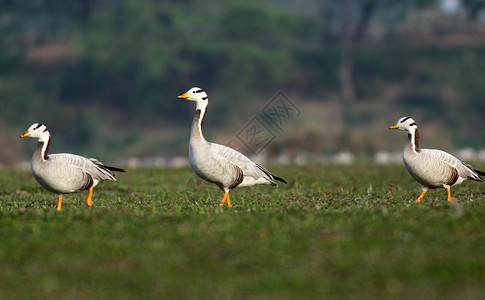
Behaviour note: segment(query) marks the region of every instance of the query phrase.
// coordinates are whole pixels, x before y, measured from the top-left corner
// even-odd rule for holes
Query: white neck
[[[40,154],[42,161],[46,161],[48,156],[48,149],[50,145],[50,136],[49,132],[45,132],[38,140],[38,143],[42,143],[42,147],[40,150]]]
[[[419,134],[417,134],[417,128],[412,128],[408,129],[409,142],[411,145],[413,152],[418,152],[419,150]]]
[[[208,100],[197,100],[196,103],[196,110],[198,110],[205,111],[208,105]]]
[[[50,138],[50,134],[49,131],[46,131],[41,134],[41,135],[38,139],[39,142],[42,142],[47,143],[48,142]]]
[[[199,106],[197,107],[192,126],[191,139],[192,141],[193,139],[203,141],[201,142],[206,143],[202,130],[203,122],[207,109],[207,105],[205,105],[203,109],[200,109]]]

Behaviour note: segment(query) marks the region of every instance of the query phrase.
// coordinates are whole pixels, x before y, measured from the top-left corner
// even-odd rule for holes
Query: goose
[[[238,187],[250,186],[262,184],[277,186],[275,180],[280,182],[287,183],[284,179],[273,175],[262,166],[252,161],[247,157],[241,153],[227,146],[209,142],[205,139],[202,130],[204,118],[206,114],[208,105],[208,97],[205,91],[197,87],[193,87],[177,98],[192,101],[196,103],[196,111],[193,119],[189,145],[189,158],[190,164],[194,172],[204,180],[215,184],[223,191],[223,196],[220,206],[223,206],[227,200],[227,207],[232,207],[229,195],[229,190]]]
[[[419,132],[416,122],[410,117],[401,117],[395,125],[389,127],[390,130],[397,129],[408,132],[408,142],[403,151],[403,161],[408,171],[412,177],[422,185],[422,192],[415,202],[417,203],[421,201],[428,189],[443,188],[447,191],[447,200],[451,203],[451,186],[457,185],[468,179],[478,181],[482,181],[480,175],[485,175],[485,172],[474,170],[473,167],[460,161],[459,159],[448,153],[440,150],[432,149],[419,149]]]
[[[126,172],[123,169],[107,166],[93,158],[87,158],[73,154],[66,153],[56,154],[48,154],[49,147],[51,141],[50,134],[45,125],[38,123],[34,123],[28,129],[20,138],[29,137],[38,139],[37,148],[33,155],[31,162],[31,170],[33,175],[40,185],[49,191],[58,195],[57,211],[61,211],[62,200],[63,194],[78,192],[88,190],[87,204],[89,208],[92,204],[92,198],[93,188],[102,180],[116,180],[112,171]]]

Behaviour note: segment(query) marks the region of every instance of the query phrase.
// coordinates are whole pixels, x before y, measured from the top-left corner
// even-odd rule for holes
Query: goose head
[[[39,141],[46,141],[49,139],[50,135],[49,131],[48,131],[46,126],[40,123],[33,123],[28,129],[25,133],[20,136],[21,138],[26,137],[38,138]]]
[[[203,89],[197,87],[193,87],[183,94],[178,96],[179,99],[184,99],[196,102],[197,106],[197,109],[201,109],[206,107],[208,103],[208,97],[204,90],[201,90]]]
[[[416,131],[417,127],[417,125],[415,121],[410,117],[401,117],[395,125],[389,127],[389,129],[397,129],[405,131],[408,131],[409,133],[413,133]]]

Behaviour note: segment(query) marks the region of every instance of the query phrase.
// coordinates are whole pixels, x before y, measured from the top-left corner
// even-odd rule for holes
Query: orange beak
[[[183,94],[178,96],[179,99],[187,99],[189,97],[188,94],[189,93],[185,93]]]
[[[26,131],[25,133],[20,136],[20,138],[22,138],[27,137],[31,135],[29,132],[30,131]]]
[[[389,129],[393,130],[394,129],[398,129],[397,123],[396,125],[390,126]]]

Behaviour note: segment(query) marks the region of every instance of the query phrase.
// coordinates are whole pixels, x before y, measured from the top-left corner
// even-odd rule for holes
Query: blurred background
[[[127,165],[177,165],[186,163],[190,125],[195,110],[194,104],[179,100],[176,96],[195,86],[202,87],[209,94],[210,106],[204,125],[207,139],[246,151],[236,136],[280,91],[302,112],[299,116],[291,119],[279,130],[274,130],[275,138],[258,156],[275,162],[348,161],[367,159],[383,162],[400,160],[400,152],[407,140],[405,132],[392,132],[387,129],[403,116],[412,116],[420,127],[423,148],[437,147],[449,151],[459,151],[467,159],[485,159],[485,98],[485,0],[263,0],[259,1],[211,0],[143,1],[136,0],[1,0],[0,6],[0,166],[7,167],[29,160],[35,148],[34,140],[20,140],[19,136],[35,121],[47,124],[52,136],[51,152],[69,152]]]

